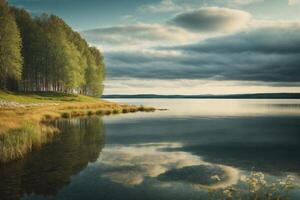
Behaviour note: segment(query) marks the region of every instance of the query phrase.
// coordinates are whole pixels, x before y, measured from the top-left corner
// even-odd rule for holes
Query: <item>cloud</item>
[[[142,12],[160,13],[163,12],[171,12],[178,11],[182,9],[182,7],[176,4],[171,0],[162,0],[161,2],[154,4],[150,4],[144,5],[138,8],[139,11]]]
[[[125,186],[139,185],[143,183],[146,178],[151,178],[155,180],[159,179],[159,175],[169,171],[183,169],[181,168],[188,167],[197,168],[194,175],[195,176],[202,174],[202,178],[204,178],[206,172],[211,171],[216,168],[220,170],[220,174],[226,178],[217,183],[211,184],[207,184],[210,180],[210,176],[206,176],[206,180],[199,180],[189,185],[195,189],[208,188],[216,189],[219,188],[224,188],[237,183],[239,176],[239,170],[231,167],[204,162],[198,157],[186,152],[180,151],[162,151],[162,149],[174,149],[182,147],[182,145],[178,143],[145,143],[145,144],[126,146],[128,147],[114,147],[105,149],[102,154],[100,164],[103,169],[102,177],[108,178],[113,182],[121,184]],[[167,186],[172,187],[175,182],[189,183],[184,180],[177,179],[170,182]]]
[[[227,1],[221,0],[213,0],[209,1],[203,0],[196,0],[198,1],[188,0],[183,1],[175,0],[161,0],[160,2],[156,3],[148,4],[140,6],[138,9],[141,13],[163,13],[180,12],[184,12],[194,10],[195,8],[199,8],[205,6],[213,6],[217,5],[223,7],[221,6],[234,7],[239,7],[255,3],[262,2],[265,0],[225,0]],[[296,0],[289,0],[292,1],[298,1]]]
[[[262,20],[252,19],[249,23],[249,27],[250,29],[267,28],[284,28],[282,29],[291,28],[300,28],[300,21],[298,20]]]
[[[124,25],[98,28],[82,31],[81,34],[92,44],[106,51],[141,50],[145,50],[157,46],[179,45],[183,44],[196,42],[208,38],[222,36],[251,29],[256,29],[264,27],[279,27],[283,28],[290,27],[300,27],[300,22],[298,21],[260,20],[250,19],[250,15],[243,11],[224,8],[209,7],[180,14],[176,16],[166,24],[149,24],[137,22],[137,19],[130,15],[124,16],[120,19],[124,21],[123,24]]]
[[[259,93],[270,92],[274,93],[279,92],[300,92],[300,83],[271,83],[247,81],[233,81],[227,80],[227,81],[191,79],[159,79],[153,78],[151,79],[127,77],[121,78],[110,78],[105,81],[105,94],[147,94],[152,93],[165,95],[166,94],[230,94],[253,93]],[[190,112],[186,110],[183,112],[190,114],[194,113],[194,109]],[[208,114],[207,113],[203,111],[204,114]],[[212,112],[209,109],[208,112]]]
[[[131,15],[123,15],[125,16],[121,16],[121,19],[120,17],[122,24],[129,24],[136,23],[139,21],[136,19],[137,18]]]
[[[288,5],[292,6],[295,5],[300,5],[300,0],[288,0]]]
[[[246,5],[255,3],[259,2],[263,2],[265,0],[233,0],[232,2],[233,4],[242,5]]]
[[[250,19],[250,14],[246,12],[227,8],[209,7],[204,7],[206,8],[201,8],[197,10],[187,12],[179,14],[172,19],[169,23],[186,29],[190,31],[197,32],[205,32],[203,33],[212,32],[232,32],[240,30],[246,27]]]
[[[149,93],[153,91],[164,91],[160,93],[173,93],[169,91],[188,94],[199,93],[224,93],[228,90],[232,93],[241,93],[245,91],[252,93],[256,90],[261,92],[268,91],[277,92],[276,88],[281,91],[299,91],[300,81],[300,34],[300,21],[284,20],[267,20],[253,19],[246,11],[215,7],[206,7],[195,10],[183,12],[175,16],[165,24],[152,24],[138,23],[94,29],[82,32],[83,36],[87,38],[90,43],[103,47],[108,79],[105,93],[119,93],[123,91],[130,93]],[[124,20],[131,20],[133,16],[126,16]],[[200,87],[211,88],[211,92]],[[123,83],[118,86],[118,82]],[[162,86],[167,89],[162,90]]]
[[[122,45],[129,46],[143,46],[145,47],[162,44],[162,43],[169,44],[177,44],[184,43],[189,41],[193,41],[200,37],[197,35],[189,32],[183,29],[177,27],[160,25],[161,24],[147,24],[139,23],[137,24],[127,25],[110,27],[87,30],[82,32],[83,36],[87,38],[89,42],[94,43],[100,45],[107,45],[118,46]]]
[[[191,45],[187,45],[184,49],[188,51],[193,51],[205,53],[223,53],[227,54],[247,52],[248,53],[252,53],[275,54],[273,53],[282,54],[300,54],[300,37],[299,35],[300,27],[290,27],[288,28],[264,28],[240,33],[230,36],[224,36],[226,37],[208,39],[197,44]]]
[[[181,79],[208,80],[249,81],[265,82],[267,86],[276,83],[282,83],[299,84],[300,80],[300,36],[299,34],[300,28],[294,28],[268,28],[258,29],[226,36],[208,39],[199,42],[195,44],[185,45],[157,49],[154,51],[134,51],[112,52],[105,54],[108,70],[108,77],[113,78],[129,78],[172,80]]]

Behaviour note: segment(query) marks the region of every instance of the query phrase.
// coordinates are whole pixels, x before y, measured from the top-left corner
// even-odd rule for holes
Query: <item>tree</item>
[[[103,58],[99,50],[93,47],[89,47],[88,43],[59,17],[52,15],[42,14],[41,16],[34,18],[24,9],[10,8],[4,0],[0,0],[0,15],[1,19],[0,24],[0,64],[1,88],[7,87],[9,80],[13,80],[19,85],[19,89],[26,92],[37,91],[50,91],[74,93],[79,93],[96,96],[100,96],[103,90],[104,70]],[[23,66],[21,54],[24,59]]]
[[[5,0],[0,0],[0,88],[5,89],[16,89],[16,81],[21,80],[22,67],[21,44],[21,40],[19,31],[14,18],[10,11],[10,10]]]
[[[86,70],[85,76],[86,82],[86,92],[88,95],[95,96],[101,96],[103,92],[103,84],[105,71],[104,67],[103,58],[100,52],[94,47],[90,47],[89,49],[88,66]]]

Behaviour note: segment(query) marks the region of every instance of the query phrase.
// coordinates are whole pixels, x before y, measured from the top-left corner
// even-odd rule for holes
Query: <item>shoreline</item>
[[[157,109],[150,107],[122,104],[112,102],[98,98],[76,95],[52,93],[38,93],[24,94],[12,93],[0,91],[0,164],[9,162],[23,157],[34,149],[40,147],[51,140],[55,135],[59,133],[58,129],[51,125],[51,122],[61,119],[69,119],[79,117],[102,116],[140,112],[152,112]],[[21,102],[17,100],[21,98]]]

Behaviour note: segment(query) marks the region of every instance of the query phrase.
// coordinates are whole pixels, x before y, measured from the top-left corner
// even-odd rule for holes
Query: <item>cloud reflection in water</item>
[[[146,144],[133,145],[125,147],[123,146],[113,146],[106,148],[98,161],[103,169],[102,177],[110,179],[112,182],[119,183],[125,186],[132,186],[142,184],[146,178],[153,178],[160,182],[158,185],[165,187],[170,187],[176,183],[183,183],[188,184],[192,187],[198,189],[209,188],[213,189],[224,188],[237,183],[239,179],[239,170],[228,166],[212,164],[204,161],[199,157],[183,151],[163,151],[166,149],[179,148],[183,146],[179,143],[144,143]],[[210,178],[215,175],[218,175],[221,179],[220,181]],[[185,175],[188,169],[188,176]]]

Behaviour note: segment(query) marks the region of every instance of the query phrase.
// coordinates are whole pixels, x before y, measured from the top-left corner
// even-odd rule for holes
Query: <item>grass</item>
[[[98,115],[106,115],[142,111],[154,111],[154,108],[146,108],[142,106],[126,105],[110,102],[96,98],[77,95],[54,93],[31,93],[26,95],[23,93],[13,93],[0,91],[0,100],[12,101],[29,106],[21,107],[0,107],[0,134],[7,133],[9,130],[22,128],[22,124],[26,122],[37,124],[41,122],[55,120],[61,118],[67,118],[87,116]]]
[[[13,160],[23,157],[26,153],[30,152],[34,148],[39,148],[57,133],[59,133],[57,129],[51,126],[39,125],[27,123],[22,125],[22,128],[10,130],[7,134],[0,135],[0,162],[4,163]]]
[[[23,103],[47,103],[52,102],[50,103],[58,102],[56,103],[63,102],[96,102],[100,100],[97,98],[80,95],[70,94],[51,92],[45,92],[25,93],[18,93],[12,92],[0,91],[0,99],[3,99],[16,102]]]
[[[51,127],[47,126],[48,122],[62,118],[67,118],[80,117],[98,115],[102,116],[105,115],[124,113],[124,109],[129,112],[146,111],[154,111],[154,108],[120,104],[103,100],[96,98],[79,95],[52,93],[32,93],[28,94],[20,93],[16,93],[0,91],[0,100],[11,101],[25,105],[21,107],[0,107],[0,144],[1,149],[0,154],[0,160],[7,160],[8,156],[12,159],[18,158],[31,150],[33,146],[43,143],[44,139],[34,139],[37,138],[41,138],[42,134],[47,135],[47,132],[52,132]],[[15,150],[11,149],[15,146]]]

